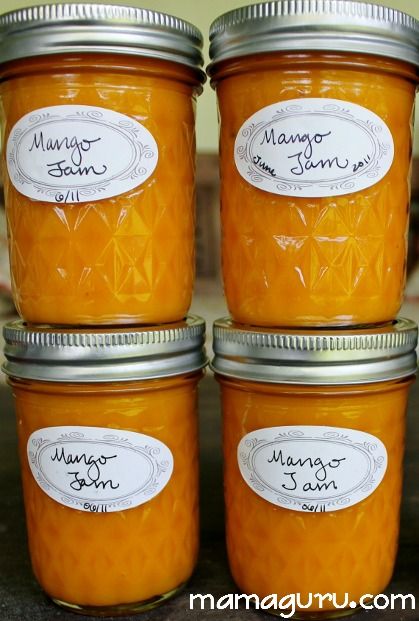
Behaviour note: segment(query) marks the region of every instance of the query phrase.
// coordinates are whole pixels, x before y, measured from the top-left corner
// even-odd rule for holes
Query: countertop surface
[[[200,558],[197,569],[187,588],[177,597],[159,608],[128,619],[140,618],[144,621],[175,621],[209,619],[224,621],[243,619],[250,621],[273,618],[265,612],[246,609],[244,603],[239,610],[219,609],[189,610],[190,594],[213,594],[215,602],[225,594],[235,593],[235,588],[228,571],[223,534],[222,473],[220,438],[220,420],[217,384],[209,374],[201,383],[200,389],[201,443],[201,493],[202,541]],[[26,548],[24,513],[22,503],[14,418],[11,393],[8,387],[0,384],[0,404],[1,422],[0,445],[0,621],[75,621],[90,617],[78,616],[58,608],[43,595],[32,575]],[[410,398],[406,456],[405,488],[399,556],[393,580],[387,593],[413,594],[416,598],[416,610],[407,609],[385,610],[364,611],[353,615],[352,619],[370,621],[386,620],[401,621],[419,621],[419,382],[413,386]]]

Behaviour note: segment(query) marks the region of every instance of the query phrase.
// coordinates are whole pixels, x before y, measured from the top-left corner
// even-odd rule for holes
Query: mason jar
[[[183,320],[190,306],[194,276],[195,176],[195,101],[203,86],[202,34],[192,25],[173,16],[138,8],[97,4],[69,4],[63,3],[22,9],[0,16],[0,99],[3,128],[3,173],[13,295],[18,312],[26,322],[69,325],[86,324],[153,324]]]
[[[222,268],[228,309],[236,321],[253,325],[277,327],[343,326],[374,324],[393,320],[399,311],[405,286],[414,100],[418,81],[419,48],[418,21],[401,12],[362,2],[302,2],[291,0],[250,5],[224,14],[212,24],[209,74],[218,97],[220,125],[221,216],[222,230]]]
[[[41,587],[56,604],[79,613],[106,616],[129,614],[153,608],[177,594],[192,574],[198,554],[198,454],[197,385],[206,362],[204,344],[204,320],[190,315],[184,322],[135,330],[68,331],[47,327],[29,328],[19,320],[8,324],[4,330],[6,362],[4,368],[14,395],[29,549],[34,573]]]
[[[213,367],[221,388],[223,416],[224,470],[227,550],[231,572],[240,592],[254,596],[259,607],[275,614],[295,612],[296,618],[309,619],[333,617],[349,614],[385,590],[392,576],[398,543],[400,505],[402,490],[406,407],[409,389],[416,371],[417,326],[412,322],[402,319],[377,329],[334,331],[276,330],[241,326],[227,319],[215,322]]]

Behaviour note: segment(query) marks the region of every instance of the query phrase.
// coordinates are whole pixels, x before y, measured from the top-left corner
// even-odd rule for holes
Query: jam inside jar
[[[407,397],[416,369],[416,325],[401,319],[392,327],[359,331],[325,331],[321,336],[310,330],[280,331],[246,328],[227,320],[215,322],[213,368],[220,383],[223,415],[223,438],[227,549],[231,573],[241,593],[254,594],[267,612],[283,616],[294,613],[296,619],[319,619],[350,615],[386,589],[392,577],[398,544]]]
[[[189,579],[196,565],[199,543],[198,444],[197,388],[206,360],[202,347],[204,321],[190,316],[186,322],[170,324],[169,330],[155,329],[93,333],[26,329],[19,321],[6,328],[6,370],[15,400],[21,469],[29,549],[34,575],[45,593],[58,605],[78,613],[103,616],[127,615],[156,607],[177,594]],[[19,354],[15,348],[19,340]]]
[[[256,593],[261,600],[273,594],[280,600],[298,594],[297,615],[303,619],[316,612],[320,618],[339,615],[334,603],[343,607],[343,615],[351,611],[350,603],[355,600],[358,609],[360,599],[366,594],[376,595],[385,591],[392,577],[398,544],[407,394],[411,380],[372,386],[367,388],[337,389],[326,388],[313,390],[258,384],[220,378],[224,425],[225,484],[227,547],[232,576],[242,593]],[[288,426],[298,432],[306,426],[321,426],[346,435],[348,429],[366,431],[386,444],[389,464],[385,480],[374,494],[360,504],[335,512],[317,513],[320,503],[316,500],[307,500],[304,513],[276,507],[258,496],[243,480],[236,457],[237,449],[243,436],[264,428],[277,428],[279,433]],[[304,483],[314,490],[330,485],[335,480],[328,475],[325,481],[319,472],[318,477],[309,475]],[[292,460],[294,464],[311,458],[314,472],[320,469],[321,453],[307,453],[303,457]],[[291,491],[299,481],[295,474],[288,474],[280,484]],[[269,458],[278,459],[278,468],[290,458],[285,452],[273,451]],[[334,594],[334,600],[325,599],[322,603],[315,597],[317,593],[323,595]],[[338,458],[332,457],[335,461],[323,459],[325,465],[330,464],[336,474]],[[300,468],[281,468],[292,473]]]
[[[113,14],[109,6],[89,5],[85,13],[74,10],[73,20],[58,5],[56,19],[37,21],[36,9],[12,23],[3,17],[4,40],[0,57],[0,94],[3,122],[3,171],[13,296],[19,315],[28,322],[58,325],[155,324],[182,320],[190,308],[194,276],[195,177],[195,101],[202,88],[200,33],[192,26],[163,14],[120,7]],[[31,51],[25,56],[18,42],[26,19],[30,28]],[[177,39],[181,51],[170,49]]]
[[[414,100],[418,81],[417,51],[410,60],[408,53],[396,54],[384,45],[374,45],[376,32],[390,39],[389,23],[373,19],[365,34],[355,22],[346,25],[338,7],[322,5],[317,14],[295,2],[288,15],[280,12],[287,3],[268,3],[251,13],[252,6],[220,17],[212,26],[212,64],[208,70],[218,97],[220,128],[221,219],[222,231],[222,267],[225,293],[230,314],[237,322],[263,326],[344,326],[383,323],[394,319],[400,308],[405,287]]]

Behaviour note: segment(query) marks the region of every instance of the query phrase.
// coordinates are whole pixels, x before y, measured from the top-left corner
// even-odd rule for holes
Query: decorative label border
[[[37,200],[58,203],[71,203],[95,201],[119,195],[137,187],[149,178],[156,168],[158,161],[158,146],[152,134],[142,125],[130,117],[112,110],[86,105],[65,105],[48,107],[36,110],[22,117],[13,127],[8,138],[6,159],[9,176],[15,188],[27,197]],[[67,123],[70,138],[74,135],[72,130],[83,126],[96,127],[98,132],[103,131],[107,137],[107,143],[111,142],[113,133],[119,144],[124,143],[124,158],[129,152],[129,162],[121,167],[118,161],[118,153],[112,153],[115,169],[111,171],[102,179],[75,179],[70,183],[66,177],[49,183],[37,178],[36,152],[31,164],[24,166],[22,162],[22,141],[38,131],[50,130],[50,136],[54,137],[54,127]],[[112,151],[112,144],[107,144],[97,149],[97,158],[105,150]]]
[[[252,185],[265,191],[281,195],[308,197],[322,197],[348,194],[370,187],[382,179],[391,167],[394,157],[394,142],[390,130],[382,119],[370,110],[354,103],[328,98],[307,98],[282,101],[259,110],[242,124],[236,138],[234,152],[236,166],[241,176]],[[290,119],[294,120],[297,134],[302,120],[308,121],[314,135],[316,131],[316,120],[320,118],[328,118],[332,123],[344,123],[348,125],[348,140],[357,141],[352,132],[361,132],[370,142],[370,153],[359,153],[357,161],[352,163],[352,169],[339,175],[324,175],[317,180],[308,181],[303,178],[289,177],[276,174],[273,160],[267,162],[263,159],[256,165],[255,144],[265,131],[280,127],[282,121]],[[334,144],[332,136],[331,144],[337,151],[344,152],[345,145]]]
[[[278,506],[296,511],[313,512],[327,512],[339,510],[355,505],[368,497],[377,489],[385,475],[388,460],[386,447],[378,438],[367,433],[351,429],[320,426],[284,426],[260,429],[244,436],[238,445],[237,454],[239,468],[244,480],[254,492],[266,500]],[[307,460],[307,454],[303,452],[303,448],[314,441],[317,446],[319,456],[324,454],[323,447],[329,445],[344,447],[346,453],[353,451],[365,462],[365,471],[361,479],[346,485],[342,492],[331,494],[328,489],[324,494],[306,494],[286,492],[271,485],[256,464],[259,452],[268,447],[279,450],[286,445],[294,444],[294,461]]]
[[[172,475],[174,464],[173,455],[167,446],[155,438],[135,432],[105,428],[77,426],[62,426],[39,429],[30,435],[27,446],[28,463],[35,480],[41,489],[54,500],[70,508],[91,512],[104,513],[124,510],[136,507],[150,500],[159,494],[168,483]],[[51,480],[55,477],[43,465],[43,458],[47,449],[65,451],[66,447],[71,450],[72,466],[66,466],[67,470],[77,468],[73,464],[82,462],[82,450],[88,455],[96,448],[105,447],[115,453],[120,463],[118,465],[120,477],[130,478],[132,490],[122,495],[116,490],[111,494],[109,488],[88,496],[78,494],[70,489],[69,484],[63,491],[65,476],[70,472],[61,472],[59,476],[63,477],[63,485],[58,486]],[[124,465],[127,452],[137,461],[137,472],[146,473],[145,480],[139,485],[134,472],[128,471]],[[75,445],[79,447],[77,454],[73,453]],[[86,469],[86,460],[83,461]],[[49,463],[49,468],[54,468]]]

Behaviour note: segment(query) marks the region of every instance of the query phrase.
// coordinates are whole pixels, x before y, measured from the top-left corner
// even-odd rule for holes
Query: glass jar
[[[202,89],[202,35],[192,25],[166,14],[128,7],[91,4],[59,4],[15,11],[0,17],[0,94],[3,122],[3,172],[13,294],[18,312],[27,322],[57,324],[154,324],[182,320],[190,306],[194,275],[195,169],[195,99]]]
[[[221,386],[223,417],[224,471],[227,549],[232,575],[241,592],[256,595],[260,607],[277,614],[295,611],[297,618],[311,619],[345,615],[384,591],[392,576],[398,542],[407,395],[416,370],[417,329],[413,322],[401,320],[380,329],[311,332],[307,330],[281,332],[262,328],[250,330],[226,320],[215,322],[213,367]]]
[[[103,616],[129,614],[155,607],[176,594],[192,574],[197,558],[199,537],[198,492],[197,385],[206,361],[204,349],[204,320],[191,316],[185,322],[135,331],[71,332],[46,328],[28,329],[19,320],[5,327],[6,357],[5,371],[8,375],[15,401],[29,548],[34,573],[41,587],[55,603],[72,611]]]
[[[328,2],[304,3],[291,0],[287,2],[270,2],[241,8],[221,16],[212,24],[209,74],[218,96],[220,127],[222,258],[224,285],[229,310],[236,321],[261,326],[303,326],[371,324],[394,320],[400,307],[405,286],[413,109],[418,77],[419,50],[417,21],[400,12],[360,2]]]

